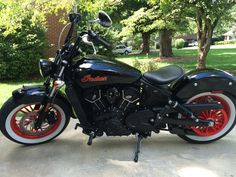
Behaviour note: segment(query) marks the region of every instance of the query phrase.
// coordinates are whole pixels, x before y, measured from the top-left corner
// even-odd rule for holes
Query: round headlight
[[[53,70],[53,62],[43,59],[40,59],[39,63],[39,67],[40,73],[42,77],[46,77],[52,74]]]

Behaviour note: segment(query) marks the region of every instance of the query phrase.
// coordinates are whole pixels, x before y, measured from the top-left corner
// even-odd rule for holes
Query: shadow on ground
[[[1,166],[0,164],[1,177],[10,176],[47,176],[54,177],[67,176],[71,177],[76,176],[156,176],[165,177],[189,176],[193,177],[197,176],[220,177],[226,176],[233,177],[236,172],[236,133],[235,131],[222,140],[215,143],[204,145],[195,145],[187,143],[176,136],[164,133],[154,136],[143,141],[141,149],[140,160],[138,164],[132,161],[136,142],[134,136],[121,138],[105,137],[95,139],[91,147],[86,145],[87,136],[82,135],[81,131],[73,131],[74,120],[65,132],[58,138],[50,143],[34,146],[24,146],[12,143],[0,135],[0,143],[1,154],[0,158]]]

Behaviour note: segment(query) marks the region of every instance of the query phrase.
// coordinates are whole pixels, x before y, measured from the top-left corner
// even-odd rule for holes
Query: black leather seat
[[[163,67],[156,71],[152,71],[144,73],[143,78],[144,76],[144,79],[151,83],[155,84],[156,85],[162,85],[169,84],[184,75],[184,71],[181,67],[173,65],[171,65],[169,66]]]

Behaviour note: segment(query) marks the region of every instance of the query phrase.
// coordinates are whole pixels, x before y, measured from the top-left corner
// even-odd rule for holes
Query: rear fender
[[[178,99],[180,99],[185,102],[187,100],[195,95],[205,92],[212,92],[219,93],[226,92],[230,94],[235,97],[236,97],[236,79],[230,74],[224,71],[216,69],[206,69],[202,70],[195,70],[187,73],[180,79],[176,82],[172,84],[170,88],[174,96]]]
[[[24,103],[24,101],[30,97],[35,98],[36,98],[40,101],[42,101],[45,95],[47,94],[46,91],[45,87],[40,85],[31,85],[27,86],[23,86],[23,87],[16,90],[12,92],[12,95],[14,100],[19,103]],[[70,108],[71,116],[72,117],[74,118],[76,116],[74,116],[72,108],[70,103],[66,97],[65,94],[60,91],[59,91],[56,96],[56,98],[60,99],[63,102]]]

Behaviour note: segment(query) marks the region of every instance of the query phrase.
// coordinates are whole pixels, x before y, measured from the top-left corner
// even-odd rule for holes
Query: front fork
[[[53,84],[52,88],[50,88],[50,84],[52,79],[51,77],[47,78],[47,79],[44,84],[44,85],[46,89],[46,94],[43,99],[41,103],[41,107],[38,113],[38,118],[36,121],[34,126],[36,130],[40,129],[42,124],[47,116],[48,112],[49,109],[54,100],[55,97],[57,93],[64,84],[65,84],[64,81],[61,80],[63,73],[67,64],[67,62],[66,61],[62,61],[62,66],[59,71],[59,72],[53,80]]]

